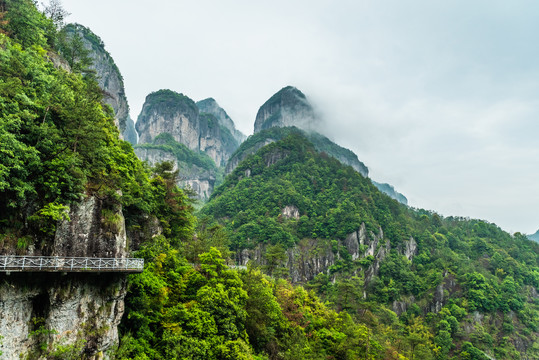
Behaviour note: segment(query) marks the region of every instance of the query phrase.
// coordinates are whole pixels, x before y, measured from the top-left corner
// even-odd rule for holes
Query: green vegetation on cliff
[[[231,157],[231,161],[242,161],[246,156],[255,152],[266,143],[283,139],[292,134],[298,134],[306,137],[314,146],[318,152],[322,152],[335,158],[342,162],[343,164],[352,166],[355,170],[366,176],[368,173],[368,169],[357,157],[351,150],[342,147],[333,142],[326,137],[316,132],[309,132],[293,127],[273,127],[260,131],[250,136],[245,140]]]
[[[197,221],[189,198],[176,185],[179,175],[168,162],[149,168],[137,159],[129,143],[119,140],[111,109],[103,104],[102,93],[92,76],[76,66],[70,72],[55,67],[51,60],[57,42],[55,25],[38,11],[31,0],[0,0],[0,239],[3,253],[25,253],[31,243],[37,252],[48,253],[58,220],[67,220],[66,208],[87,196],[95,196],[123,210],[135,254],[147,260],[143,274],[129,275],[125,311],[120,328],[121,343],[111,359],[420,359],[539,359],[539,246],[518,233],[511,235],[488,222],[452,217],[444,218],[433,212],[407,208],[379,192],[367,178],[332,157],[313,138],[294,128],[270,129],[266,135],[256,134],[238,154],[245,158],[215,192]],[[302,287],[287,282],[298,269],[286,266],[301,257],[326,258],[328,262]],[[164,134],[153,143],[202,166],[213,166],[204,155],[188,153]],[[369,237],[382,237],[369,255],[366,243],[360,243],[354,255],[344,241],[363,227]],[[253,256],[247,269],[234,269],[225,265],[244,251],[259,250],[260,257]],[[246,150],[271,138],[274,142],[249,155]],[[74,358],[85,358],[87,347],[69,349]],[[164,92],[161,102],[177,101],[179,94]],[[315,250],[299,254],[293,250],[312,242]],[[287,207],[298,212],[286,215],[282,210]],[[304,268],[314,265],[305,260]]]
[[[66,217],[67,207],[85,196],[96,196],[109,199],[110,204],[122,204],[128,227],[143,213],[160,213],[158,199],[163,189],[159,179],[137,159],[131,146],[126,142],[119,140],[110,107],[103,104],[101,90],[93,77],[55,67],[49,58],[54,50],[49,44],[55,42],[48,37],[55,35],[48,32],[51,21],[38,12],[31,1],[5,1],[6,11],[2,17],[9,20],[1,28],[5,34],[0,34],[0,240],[3,251],[11,252],[16,243],[17,251],[24,252],[29,245],[35,244],[38,252],[48,253],[51,238],[58,220]]]
[[[159,108],[161,113],[167,115],[171,115],[177,112],[187,112],[198,113],[198,109],[194,101],[184,95],[168,89],[161,89],[150,94],[146,97],[145,106],[149,112],[156,108]],[[143,112],[138,117],[144,117]]]
[[[325,299],[346,310],[359,321],[366,321],[364,313],[367,309],[378,314],[386,307],[399,310],[402,329],[420,324],[429,335],[422,340],[427,345],[420,358],[482,358],[469,355],[483,351],[498,358],[538,357],[539,353],[538,333],[539,307],[536,295],[539,284],[539,246],[520,234],[511,235],[487,222],[454,217],[444,218],[433,212],[410,209],[378,191],[368,179],[323,153],[318,153],[307,137],[296,131],[291,131],[287,137],[266,146],[244,160],[215,192],[201,213],[210,216],[224,226],[231,235],[231,248],[238,256],[245,249],[261,249],[263,255],[256,261],[264,270],[286,277],[302,269],[292,267],[288,259],[294,251],[286,253],[286,249],[303,248],[305,240],[328,245],[336,258],[326,269],[307,284]],[[378,260],[378,271],[373,267],[374,257],[363,255],[366,248],[359,244],[359,257],[355,259],[344,244],[344,239],[359,229],[363,223],[368,233],[383,230],[383,239],[389,241],[390,252]],[[406,258],[404,253],[411,237],[418,247]],[[297,217],[284,216],[284,207],[297,208]],[[403,331],[401,340],[405,341],[407,332]],[[302,256],[320,256],[302,252]],[[365,297],[360,289],[365,286]],[[304,263],[295,266],[311,266]],[[357,282],[350,281],[356,275]]]
[[[179,163],[182,163],[189,167],[193,165],[197,166],[207,171],[218,172],[218,168],[209,156],[202,152],[196,152],[187,148],[185,145],[178,142],[168,133],[164,133],[157,136],[152,143],[145,143],[136,145],[135,148],[146,149],[153,149],[168,152],[174,155]]]

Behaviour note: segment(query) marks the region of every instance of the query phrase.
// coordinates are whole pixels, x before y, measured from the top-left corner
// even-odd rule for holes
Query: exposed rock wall
[[[127,246],[125,225],[125,221],[120,206],[106,205],[104,200],[97,199],[96,197],[88,197],[70,208],[70,221],[63,221],[58,225],[54,241],[52,256],[83,257],[100,257],[107,258],[127,256]]]
[[[174,154],[164,150],[156,149],[151,149],[136,147],[135,150],[135,154],[141,159],[148,161],[149,164],[153,166],[160,162],[169,161],[173,163],[174,165],[173,171],[180,170],[180,178],[177,184],[182,188],[188,186],[196,192],[200,199],[207,199],[213,191],[216,180],[216,174],[213,172],[194,165],[188,166],[184,163],[178,162]]]
[[[21,355],[31,359],[45,359],[45,355],[53,352],[59,345],[72,346],[75,353],[83,352],[91,359],[107,358],[106,353],[118,343],[118,326],[124,311],[124,299],[126,291],[124,275],[104,274],[76,274],[40,273],[36,274],[20,273],[8,275],[0,275],[0,334],[3,338],[0,343],[1,358],[6,360],[19,359]],[[41,343],[48,344],[46,352],[41,353],[39,349]],[[39,330],[43,334],[31,333]]]
[[[172,143],[185,145],[188,149],[194,152],[181,158],[164,148],[160,149],[148,149],[140,146],[134,150],[140,159],[148,161],[152,165],[162,160],[172,161],[180,171],[181,179],[179,185],[183,187],[190,186],[198,195],[199,199],[207,199],[213,191],[216,179],[220,176],[217,169],[225,166],[229,158],[239,146],[238,137],[243,139],[244,135],[236,130],[233,123],[224,110],[220,108],[212,98],[200,103],[202,108],[209,112],[201,112],[197,106],[190,98],[170,90],[160,90],[147,96],[145,103],[137,121],[136,127],[139,134],[139,144],[149,143],[153,144],[167,134],[173,139]],[[190,160],[200,153],[207,154],[216,166],[214,170],[207,166],[203,169],[200,161],[196,167]]]
[[[233,121],[229,116],[224,109],[220,107],[218,103],[212,98],[208,98],[200,101],[196,103],[201,113],[205,113],[212,114],[218,121],[220,125],[228,129],[236,140],[239,145],[246,139],[246,135],[244,135],[241,131],[237,130]]]
[[[126,289],[125,275],[108,273],[98,274],[68,273],[70,274],[44,273],[24,273],[0,274],[0,327],[2,359],[19,359],[19,354],[30,359],[42,359],[48,353],[53,352],[58,345],[71,346],[73,351],[84,351],[88,359],[102,359],[105,352],[118,342],[118,334],[117,327],[123,314]],[[70,220],[61,221],[58,225],[52,248],[52,256],[81,257],[127,257],[127,244],[125,223],[121,208],[106,200],[93,197],[88,197],[72,207],[69,212]],[[44,343],[49,345],[46,352],[39,352],[39,346]]]
[[[329,273],[329,269],[340,257],[339,252],[335,253],[330,240],[312,239],[304,239],[295,246],[286,250],[286,259],[282,266],[288,270],[289,277],[292,282],[304,283],[312,279],[317,275],[321,273]],[[374,257],[374,261],[365,272],[365,282],[367,283],[378,273],[380,264],[390,252],[391,248],[390,241],[384,238],[383,232],[380,228],[378,234],[372,232],[368,233],[363,223],[358,230],[348,235],[345,239],[338,242],[339,247],[344,245],[354,260],[366,257],[370,255]],[[259,244],[253,249],[244,249],[237,252],[236,257],[238,264],[245,265],[250,261],[263,266],[267,264],[265,254],[267,246],[264,244]]]
[[[303,93],[296,88],[291,86],[287,86],[274,95],[259,108],[254,125],[254,133],[273,127],[281,127],[294,126],[306,130],[315,130],[318,125],[318,120],[311,105]]]
[[[66,33],[71,36],[76,35],[81,37],[84,46],[89,52],[89,56],[92,61],[90,69],[95,71],[98,83],[100,87],[103,91],[105,103],[109,104],[114,109],[116,124],[124,138],[133,138],[133,134],[131,129],[126,133],[129,114],[129,107],[125,93],[123,78],[119,70],[114,61],[106,49],[104,44],[100,38],[89,29],[79,24],[70,24],[66,26]]]

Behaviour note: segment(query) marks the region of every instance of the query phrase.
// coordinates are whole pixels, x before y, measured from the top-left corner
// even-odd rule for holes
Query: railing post
[[[44,258],[40,257],[40,269],[39,267],[40,271],[42,269],[42,265],[43,259]]]
[[[87,271],[88,267],[88,259],[86,256],[85,261],[85,268]]]
[[[22,268],[24,271],[26,257],[23,257]]]

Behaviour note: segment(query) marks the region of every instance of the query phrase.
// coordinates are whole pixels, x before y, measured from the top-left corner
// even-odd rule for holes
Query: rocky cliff
[[[2,273],[0,277],[0,327],[2,359],[12,359],[27,358],[31,359],[60,358],[75,358],[83,353],[86,359],[99,359],[108,358],[107,354],[118,342],[118,332],[117,327],[123,314],[126,289],[125,275],[108,273],[98,274],[71,273],[67,274],[55,273]],[[79,203],[72,206],[69,212],[70,220],[61,221],[58,225],[50,255],[62,257],[127,257],[127,243],[124,217],[120,207],[95,197],[88,197]]]
[[[95,71],[98,83],[103,92],[105,102],[111,106],[114,110],[116,123],[124,139],[134,144],[136,143],[136,135],[133,125],[128,123],[133,121],[129,117],[129,107],[125,93],[123,78],[113,59],[106,49],[102,40],[89,29],[79,24],[69,24],[64,29],[68,36],[76,35],[82,39],[84,47],[88,50],[88,54],[92,61],[90,69]]]
[[[396,191],[392,185],[385,183],[379,183],[375,181],[371,181],[378,189],[394,199],[407,206],[408,202],[408,201],[406,197],[402,194]]]
[[[534,234],[526,236],[529,237],[527,238],[533,241],[539,242],[539,230]]]
[[[305,283],[313,279],[319,274],[323,273],[335,277],[335,273],[330,271],[340,258],[343,250],[355,261],[362,261],[366,265],[365,276],[365,281],[367,285],[378,272],[382,262],[391,251],[391,245],[389,240],[385,238],[381,229],[376,233],[367,231],[364,223],[358,230],[350,234],[344,239],[338,240],[337,247],[328,240],[316,239],[304,239],[292,248],[287,249],[283,261],[279,264],[274,264],[274,270],[280,269],[281,275],[283,268],[291,281],[297,283]],[[250,261],[258,265],[268,267],[267,244],[259,244],[253,249],[244,249],[236,252],[236,260],[239,265],[246,265]],[[414,239],[410,238],[405,244],[404,248],[397,250],[400,254],[404,255],[410,260],[415,256],[417,247]],[[294,213],[290,206],[283,209],[283,213]]]
[[[314,110],[304,94],[296,88],[291,86],[287,86],[276,93],[259,108],[254,125],[254,133],[273,127],[281,127],[294,126],[306,130],[316,130],[319,120],[315,115]]]
[[[217,119],[219,124],[229,130],[232,135],[238,144],[240,144],[246,139],[246,135],[245,135],[240,131],[236,129],[235,124],[223,108],[221,108],[217,102],[212,98],[207,98],[196,103],[201,113],[205,113],[213,115]]]
[[[168,134],[162,134],[154,139],[153,143],[140,144],[134,147],[136,155],[141,159],[148,161],[149,164],[153,166],[157,163],[167,161],[173,163],[173,171],[179,170],[180,177],[178,183],[179,186],[183,188],[188,187],[195,191],[199,199],[206,200],[212,194],[217,179],[221,177],[221,172],[210,158],[205,154],[198,153],[177,142]]]
[[[178,185],[183,186],[188,185],[197,192],[199,198],[204,199],[208,198],[212,191],[216,181],[221,177],[219,168],[224,167],[233,152],[239,147],[237,138],[244,136],[235,127],[232,121],[213,99],[208,99],[199,103],[200,107],[210,112],[202,112],[197,105],[188,97],[170,90],[160,90],[147,96],[145,103],[136,123],[136,127],[140,136],[136,152],[140,159],[149,161],[152,165],[159,161],[167,160],[175,162],[175,168],[180,170],[181,179]]]

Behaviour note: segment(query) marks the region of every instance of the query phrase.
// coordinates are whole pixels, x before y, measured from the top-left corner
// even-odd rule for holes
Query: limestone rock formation
[[[105,102],[113,108],[115,115],[115,120],[122,137],[133,144],[132,140],[136,140],[136,134],[133,127],[129,125],[129,107],[125,92],[123,78],[113,59],[106,49],[102,40],[88,28],[78,24],[68,24],[64,30],[68,36],[78,36],[82,39],[84,47],[88,50],[88,54],[92,61],[90,69],[95,71],[97,80],[100,87],[103,91]]]
[[[39,355],[40,344],[44,343],[48,345],[47,351],[51,353],[60,346],[71,346],[75,349],[79,349],[87,355],[87,359],[99,359],[108,358],[105,353],[118,343],[118,326],[124,311],[125,283],[125,275],[72,274],[46,273],[29,274],[25,273],[12,274],[8,276],[1,275],[2,283],[0,287],[0,326],[2,359],[9,360],[21,359],[20,355],[30,359],[46,359]]]
[[[222,176],[220,168],[224,167],[230,157],[239,146],[238,138],[242,138],[243,134],[236,130],[233,122],[223,109],[221,109],[213,99],[204,100],[198,104],[205,112],[201,112],[193,100],[183,95],[170,90],[160,90],[148,95],[136,125],[140,138],[135,150],[140,159],[147,160],[151,165],[161,161],[171,161],[175,163],[175,168],[180,170],[181,180],[177,183],[181,186],[189,186],[198,194],[199,199],[205,199],[210,196],[217,180]]]
[[[70,219],[62,221],[58,224],[54,241],[52,256],[69,257],[89,257],[116,258],[127,257],[127,244],[125,222],[121,209],[118,205],[107,205],[104,200],[99,199],[95,197],[89,197],[72,206],[69,213]]]
[[[294,126],[306,130],[316,130],[319,120],[315,115],[314,110],[304,94],[296,88],[291,86],[287,86],[276,93],[260,107],[256,116],[254,127],[254,133],[273,127],[281,127]]]
[[[218,166],[224,166],[229,157],[238,148],[238,143],[228,128],[220,123],[214,115],[207,113],[201,113],[195,103],[187,97],[170,90],[160,90],[147,96],[145,103],[137,121],[136,127],[140,136],[139,143],[150,143],[160,134],[170,134],[176,142],[183,144],[191,150],[204,152],[210,156]]]
[[[329,268],[339,260],[340,256],[338,252],[334,252],[334,248],[329,240],[315,239],[302,239],[298,244],[293,247],[286,250],[286,259],[281,266],[287,270],[289,278],[293,282],[304,283],[312,279],[317,275],[321,273],[325,273],[329,274]],[[367,231],[364,223],[358,230],[350,234],[345,239],[337,241],[339,246],[344,246],[354,260],[364,258],[368,256],[372,256],[372,262],[366,271],[365,282],[367,283],[371,281],[373,276],[378,274],[379,268],[381,263],[389,253],[391,249],[390,241],[384,238],[383,232],[380,228],[377,234]],[[258,265],[264,266],[268,264],[265,257],[267,246],[266,244],[258,244],[254,249],[244,249],[237,252],[236,257],[237,264],[246,265],[250,261]]]
[[[1,359],[19,359],[21,355],[31,359],[45,359],[45,353],[52,353],[60,346],[69,347],[76,353],[84,353],[90,360],[107,358],[107,351],[112,349],[118,342],[118,326],[124,311],[124,299],[126,292],[126,278],[124,274],[66,273],[15,273],[0,275],[0,333],[3,337],[0,342]],[[120,206],[96,197],[87,197],[77,204],[71,206],[69,213],[70,219],[61,221],[57,226],[51,255],[62,257],[86,257],[119,258],[128,256],[125,223]],[[45,352],[39,347],[46,343],[48,347]]]
[[[244,135],[241,131],[237,130],[233,121],[229,116],[224,109],[220,107],[218,103],[212,98],[207,98],[196,103],[201,113],[207,113],[213,115],[218,121],[220,125],[228,129],[239,145],[246,139],[246,135]]]
[[[183,188],[189,187],[198,194],[198,198],[203,200],[208,199],[213,191],[217,177],[219,176],[219,170],[215,167],[204,166],[204,164],[197,164],[193,162],[180,159],[175,155],[173,151],[166,148],[158,146],[154,148],[149,147],[137,146],[134,151],[138,157],[147,161],[152,166],[160,162],[168,161],[173,163],[173,171],[179,170],[180,174],[178,185]]]

